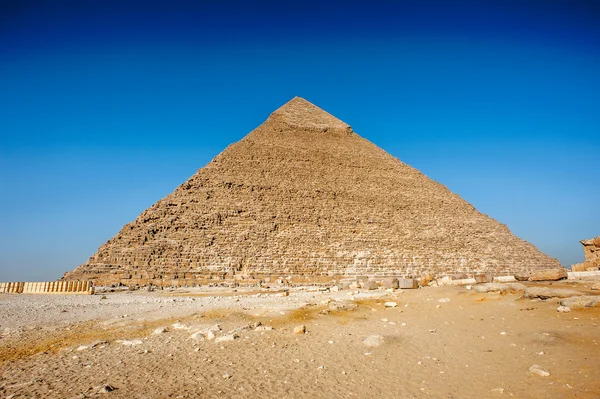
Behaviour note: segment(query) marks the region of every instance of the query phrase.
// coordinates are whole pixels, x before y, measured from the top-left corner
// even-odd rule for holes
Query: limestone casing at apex
[[[240,141],[231,145],[171,193],[143,212],[106,243],[85,263],[65,275],[64,279],[92,280],[98,285],[121,283],[127,285],[194,285],[227,281],[242,285],[281,279],[291,284],[324,283],[357,276],[391,276],[418,277],[425,274],[490,273],[497,275],[531,272],[562,267],[558,261],[542,253],[531,244],[513,235],[506,226],[481,213],[457,195],[355,133],[350,126],[302,98],[296,97],[271,114],[268,119]]]

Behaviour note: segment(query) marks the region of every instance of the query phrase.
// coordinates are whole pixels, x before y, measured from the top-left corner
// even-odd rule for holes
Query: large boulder
[[[503,294],[508,292],[512,292],[524,290],[527,288],[525,285],[518,283],[487,283],[485,284],[477,285],[471,288],[476,292],[483,293],[494,292],[498,292]]]
[[[530,273],[522,272],[520,273],[515,273],[515,275],[514,276],[517,281],[528,281],[530,278]]]
[[[398,281],[398,279],[393,277],[391,277],[382,280],[382,284],[383,288],[390,289],[397,289],[399,284]]]
[[[560,268],[558,269],[549,269],[542,271],[536,272],[530,276],[530,281],[555,281],[565,279],[568,277],[567,270],[564,268]]]
[[[539,298],[543,299],[556,298],[566,298],[583,295],[584,294],[574,290],[566,289],[558,289],[543,287],[527,287],[524,292],[524,297],[529,298]]]
[[[474,278],[477,283],[491,283],[493,280],[493,274],[489,273],[479,273],[474,275]]]
[[[572,309],[577,309],[593,307],[600,307],[600,296],[579,296],[577,297],[572,297],[563,299],[560,301],[560,305],[568,307]]]

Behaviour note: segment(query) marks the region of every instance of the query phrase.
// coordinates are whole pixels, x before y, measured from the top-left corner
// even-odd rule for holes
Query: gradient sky
[[[290,2],[195,2],[57,1],[35,2],[19,0],[0,3],[0,280],[53,280],[82,263],[136,215],[170,192],[231,143],[238,141],[294,95],[303,97],[352,125],[356,132],[447,187],[565,265],[584,260],[579,240],[600,235],[600,1],[446,1]]]

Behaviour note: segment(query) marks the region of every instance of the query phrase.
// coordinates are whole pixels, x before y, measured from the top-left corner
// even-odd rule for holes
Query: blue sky
[[[82,263],[125,224],[181,183],[231,143],[242,138],[278,107],[298,94],[352,125],[356,132],[444,185],[565,265],[584,260],[578,240],[600,235],[598,167],[600,148],[600,3],[579,1],[513,1],[483,2],[412,1],[328,2],[220,2],[4,1],[0,5],[0,280],[52,280]]]

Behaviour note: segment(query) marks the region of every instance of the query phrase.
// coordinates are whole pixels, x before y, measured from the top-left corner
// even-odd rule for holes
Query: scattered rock
[[[98,388],[97,392],[100,394],[108,393],[112,392],[116,390],[116,388],[112,386],[107,384],[99,387],[96,388]]]
[[[338,292],[340,291],[340,287],[336,285],[331,287],[330,288],[330,292]]]
[[[529,369],[530,372],[534,374],[538,375],[542,377],[546,377],[550,376],[550,373],[544,368],[536,364],[533,364]]]
[[[294,334],[304,334],[306,332],[306,328],[305,325],[298,325],[300,326],[296,326],[293,331]]]
[[[560,301],[560,305],[574,309],[586,308],[593,307],[600,307],[600,296],[579,296],[577,297],[565,298]]]
[[[159,327],[157,328],[153,331],[152,335],[157,335],[165,333],[169,331],[168,328],[163,326],[164,327]]]
[[[347,301],[332,301],[334,302],[330,302],[328,306],[328,310],[333,311],[348,311],[353,310],[357,308],[357,304]]]
[[[430,284],[434,279],[432,275],[430,274],[426,274],[421,277],[419,284],[422,287],[424,287]]]
[[[380,287],[379,286],[376,281],[367,281],[363,283],[363,288],[369,290],[376,290]]]
[[[380,335],[375,334],[369,336],[363,340],[363,344],[366,346],[371,347],[377,347],[384,343],[384,337]]]
[[[558,269],[550,269],[542,271],[536,272],[532,274],[529,280],[532,281],[555,281],[568,278],[567,270],[564,268],[560,268]]]
[[[388,301],[390,302],[385,302],[384,305],[386,308],[393,308],[397,307],[397,303],[392,301]]]
[[[566,313],[571,312],[571,308],[570,307],[562,306],[558,306],[557,309],[558,312],[562,312]]]
[[[191,328],[183,323],[177,322],[171,325],[173,329],[184,330],[188,330]]]
[[[527,287],[524,292],[524,297],[529,298],[539,298],[543,299],[554,298],[567,298],[575,296],[579,296],[584,295],[578,291],[567,289],[559,289],[544,287]]]
[[[268,326],[260,325],[262,326],[258,326],[253,330],[257,332],[261,332],[272,331],[274,327]]]
[[[239,338],[239,336],[235,334],[227,334],[229,335],[224,335],[219,337],[215,339],[215,343],[230,341],[234,341],[235,339]]]
[[[451,301],[451,299],[449,298],[442,298],[437,301],[441,303],[446,303]]]

